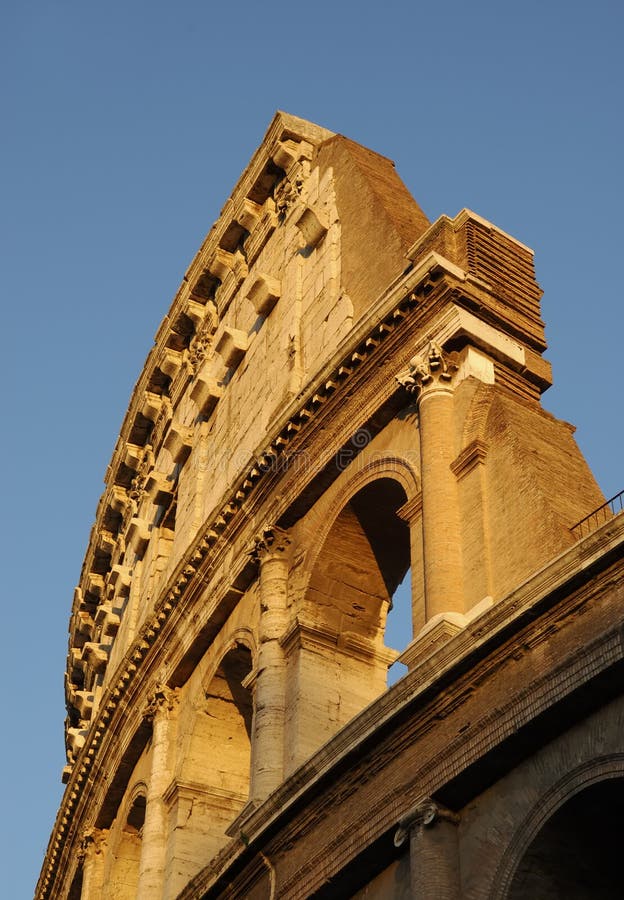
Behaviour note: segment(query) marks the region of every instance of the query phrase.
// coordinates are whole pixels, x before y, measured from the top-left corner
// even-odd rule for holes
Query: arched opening
[[[104,897],[113,900],[130,900],[135,897],[138,885],[142,838],[142,831],[145,819],[146,799],[144,794],[140,793],[133,798],[120,827],[112,829],[109,859],[109,871],[105,874]]]
[[[405,651],[413,636],[412,593],[411,568],[410,566],[401,582],[397,587],[391,599],[391,606],[387,617],[385,633],[385,643],[390,647],[400,652]],[[389,666],[387,680],[388,687],[393,684],[407,673],[408,667],[402,662],[397,660]]]
[[[299,618],[299,630],[288,646],[287,701],[286,720],[290,731],[287,742],[287,769],[291,770],[387,688],[388,668],[397,655],[384,642],[387,617],[396,591],[410,569],[410,533],[408,523],[397,514],[408,498],[403,487],[395,478],[382,477],[365,485],[345,504],[329,530],[315,563]],[[410,626],[405,643],[412,639]]]
[[[167,800],[169,807],[169,835],[167,869],[166,875],[168,896],[175,896],[182,888],[227,842],[226,830],[249,798],[253,696],[245,681],[253,669],[250,649],[238,643],[223,656],[216,671],[195,688],[180,723],[181,730],[186,731],[186,740],[180,756],[180,766]]]
[[[395,479],[384,477],[369,483],[354,495],[341,511],[329,532],[317,561],[310,583],[308,598],[324,615],[324,619],[341,633],[349,632],[377,642],[383,637],[388,612],[394,595],[410,567],[410,549],[409,526],[396,512],[407,500],[404,489]]]
[[[622,896],[621,853],[621,825],[624,812],[624,777],[602,780],[582,790],[562,805],[544,824],[525,852],[515,872],[506,896],[510,900],[553,900],[564,897],[568,900],[619,900]]]

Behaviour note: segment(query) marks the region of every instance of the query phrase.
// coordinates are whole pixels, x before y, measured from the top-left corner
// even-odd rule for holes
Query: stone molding
[[[364,322],[353,336],[352,349],[345,356],[337,355],[333,362],[310,388],[303,405],[295,405],[293,412],[286,411],[285,425],[278,425],[277,435],[258,456],[246,475],[234,488],[228,500],[216,513],[198,541],[190,548],[162,595],[168,599],[160,604],[155,628],[147,626],[146,630],[156,634],[168,616],[167,610],[177,604],[206,554],[221,537],[228,525],[250,493],[269,473],[280,476],[280,459],[288,458],[291,445],[297,446],[306,440],[306,432],[314,428],[317,417],[335,420],[335,432],[343,428],[340,415],[336,416],[334,406],[340,409],[339,395],[353,379],[359,378],[359,368],[365,361],[373,363],[387,345],[386,357],[398,343],[404,344],[403,336],[395,333],[398,327],[403,331],[410,320],[412,330],[422,328],[423,307],[418,304],[413,288],[405,293],[405,285],[428,277],[433,266],[440,271],[443,262],[437,254],[432,254],[417,269],[407,275],[408,281],[394,287],[387,298],[388,310],[372,323]],[[148,523],[136,518],[126,539],[139,555],[143,554],[150,536]],[[171,404],[164,399],[159,418],[165,423],[171,415]],[[131,650],[133,661],[142,659],[141,643],[146,639],[140,638]],[[323,443],[329,458],[335,452],[330,435],[326,434]],[[136,468],[143,456],[142,448],[132,448]],[[373,385],[370,402],[379,403],[379,385]],[[445,333],[452,334],[452,326],[445,324]],[[462,318],[458,317],[457,326],[465,327]],[[324,457],[319,453],[319,466],[324,464]],[[304,473],[310,481],[315,472]],[[300,480],[293,494],[302,488]],[[438,288],[444,288],[443,281],[438,281]]]
[[[451,470],[459,480],[478,466],[484,464],[487,454],[487,444],[480,440],[476,439],[469,444],[456,458],[451,464]]]
[[[344,653],[350,657],[365,660],[376,660],[388,666],[398,658],[398,652],[390,648],[375,645],[352,632],[340,632],[327,626],[321,626],[309,623],[298,616],[290,625],[279,641],[287,656],[297,649],[309,650],[330,649],[335,653]]]
[[[426,691],[431,680],[443,676],[447,667],[486,641],[495,640],[498,632],[507,632],[511,621],[521,617],[527,605],[533,608],[540,596],[552,597],[578,570],[578,558],[582,557],[584,571],[589,579],[593,567],[624,542],[624,519],[617,528],[612,521],[581,541],[482,617],[485,621],[470,623],[466,629],[432,658],[421,662],[414,677],[418,692]],[[97,725],[89,734],[89,741],[74,769],[57,818],[57,824],[51,839],[48,864],[40,879],[38,900],[49,897],[54,889],[54,874],[62,856],[66,854],[68,833],[78,801],[87,802],[83,795],[89,784],[89,774],[98,753],[98,747],[107,733],[118,705],[137,671],[137,665],[149,650],[150,644],[140,638],[128,654],[129,666],[111,686],[103,703]],[[406,686],[412,684],[411,680],[396,686],[377,703],[338,734],[322,752],[323,767],[339,759],[342,752],[347,752],[352,741],[363,739],[372,728],[380,727],[387,717],[395,714],[397,699],[401,704]],[[261,820],[246,823],[247,832],[253,832],[285,813],[286,789],[275,794],[275,809],[263,809]],[[610,650],[597,662],[608,665],[614,652]],[[305,768],[320,772],[315,756]],[[508,726],[517,729],[516,708]],[[615,640],[621,656],[619,628],[615,630]],[[505,711],[498,711],[491,716],[493,724]],[[566,691],[572,688],[572,683],[569,679],[562,682]],[[605,639],[606,645],[613,646],[613,637],[610,633]],[[581,659],[578,664],[586,678],[586,667]],[[119,763],[114,754],[109,761],[113,767]],[[108,739],[119,745],[118,737],[109,734]],[[167,601],[169,615],[175,605]],[[497,725],[495,732],[499,739],[502,732]],[[204,876],[197,883],[208,884]],[[532,714],[536,711],[533,697],[532,702]],[[302,770],[299,782],[306,777]],[[218,877],[218,871],[213,869],[214,877]],[[586,648],[586,652],[594,652],[593,648]],[[557,682],[550,681],[557,688]]]

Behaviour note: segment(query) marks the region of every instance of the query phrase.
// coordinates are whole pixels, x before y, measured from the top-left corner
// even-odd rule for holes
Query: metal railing
[[[579,538],[580,538],[590,533],[602,524],[624,510],[624,490],[622,490],[573,526],[570,530]]]

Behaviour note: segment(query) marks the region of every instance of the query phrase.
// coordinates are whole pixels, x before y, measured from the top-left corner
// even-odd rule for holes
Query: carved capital
[[[146,706],[143,714],[145,719],[152,721],[158,716],[167,716],[176,709],[179,698],[179,692],[177,688],[171,688],[163,684],[158,684],[148,697]]]
[[[274,197],[278,217],[282,221],[301,193],[303,185],[303,177],[298,174],[291,177],[286,176],[275,186]]]
[[[108,834],[108,829],[104,829],[91,827],[84,830],[81,837],[78,852],[79,858],[83,859],[88,856],[101,854],[104,850],[106,841]]]
[[[394,845],[399,848],[407,839],[413,830],[420,831],[425,828],[431,828],[440,820],[448,821],[456,824],[460,821],[457,815],[430,798],[425,798],[400,820],[394,838]]]
[[[205,317],[199,325],[189,345],[189,360],[193,373],[197,371],[207,357],[212,347],[213,341],[213,336],[218,324],[218,318],[215,305],[211,302],[207,304]]]
[[[419,399],[426,390],[443,387],[450,387],[454,375],[458,368],[456,353],[447,353],[436,341],[430,341],[427,349],[424,353],[411,358],[406,368],[396,376],[396,380],[411,394]]]
[[[287,559],[291,543],[291,539],[288,532],[276,526],[265,525],[254,540],[254,547],[251,554],[254,559],[261,563],[267,559],[276,558],[282,558]]]

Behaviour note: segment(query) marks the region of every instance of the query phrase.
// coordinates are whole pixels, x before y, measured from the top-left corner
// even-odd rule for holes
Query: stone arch
[[[541,900],[535,890],[535,884],[539,884],[539,872],[529,872],[531,850],[543,856],[557,835],[555,829],[562,824],[563,814],[575,807],[577,812],[583,809],[591,809],[592,801],[596,799],[596,787],[601,793],[608,786],[606,793],[612,792],[613,786],[617,785],[620,802],[624,803],[624,753],[617,753],[587,761],[569,772],[550,787],[532,808],[518,828],[503,855],[496,871],[489,900],[520,900],[522,887],[522,867],[524,866],[526,877],[532,880],[534,885],[531,895]],[[612,894],[607,891],[599,894],[577,893],[575,900],[587,897],[588,900],[613,900],[620,894]],[[575,826],[577,837],[582,830],[577,819]],[[566,858],[571,865],[574,854],[567,853]],[[551,870],[550,874],[554,879],[557,874]],[[542,848],[538,845],[542,837]]]
[[[340,611],[342,622],[331,616],[340,634],[346,630],[363,639],[375,642],[382,640],[386,614],[393,594],[409,567],[409,526],[396,512],[408,501],[404,486],[385,469],[367,473],[367,477],[355,479],[341,496],[338,512],[335,504],[321,535],[311,564],[305,603],[309,614],[323,599],[329,603],[328,612]]]
[[[200,867],[198,861],[211,858],[227,841],[226,830],[249,799],[253,708],[253,699],[249,681],[253,668],[252,648],[254,644],[250,629],[235,629],[218,647],[211,647],[189,682],[179,713],[180,741],[178,745],[176,774],[165,798],[168,809],[170,839],[167,848],[166,876],[169,896],[175,896]]]
[[[284,643],[287,660],[286,717],[289,730],[286,752],[286,769],[290,771],[387,688],[387,670],[398,654],[384,645],[385,624],[394,591],[409,569],[411,560],[410,526],[397,512],[417,495],[417,483],[408,463],[398,457],[384,456],[371,461],[348,475],[327,504],[322,503],[314,543],[306,560],[307,580],[299,605],[297,626]]]
[[[420,496],[420,480],[414,468],[408,460],[398,455],[389,455],[384,453],[374,456],[361,465],[357,459],[352,470],[350,466],[339,480],[328,506],[323,509],[323,517],[319,522],[314,541],[310,545],[307,555],[307,569],[311,571],[324,545],[331,528],[342,510],[354,495],[372,482],[384,478],[392,479],[401,485],[405,493],[405,504]]]
[[[136,896],[139,878],[139,872],[142,843],[142,829],[145,819],[147,788],[143,781],[138,781],[128,790],[120,808],[114,827],[110,829],[104,883],[103,900],[130,900]]]

